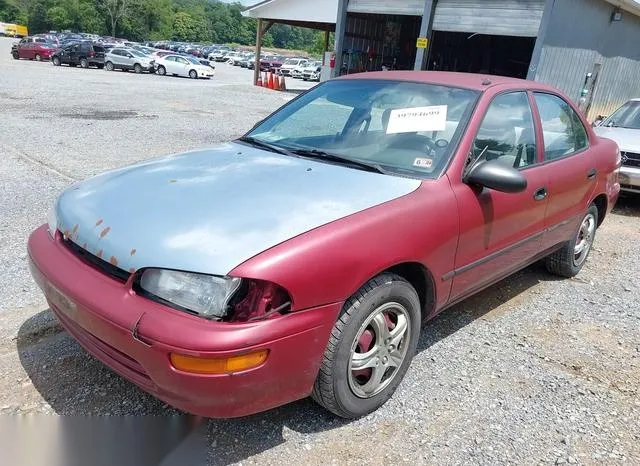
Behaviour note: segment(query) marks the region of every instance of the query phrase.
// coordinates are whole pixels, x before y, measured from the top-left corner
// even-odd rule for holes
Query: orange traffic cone
[[[267,88],[268,86],[268,74],[266,71],[264,74],[263,85],[263,87]]]
[[[287,90],[286,87],[284,74],[281,78],[279,88],[280,91],[285,91]]]
[[[256,84],[256,86],[262,87],[263,86],[263,82],[261,73],[259,73],[258,76]]]
[[[271,72],[269,75],[269,81],[268,85],[269,89],[273,90],[275,88],[274,85],[274,80],[273,75]]]

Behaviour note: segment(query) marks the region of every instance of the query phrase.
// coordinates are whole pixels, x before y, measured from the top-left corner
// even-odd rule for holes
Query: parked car
[[[322,61],[311,61],[301,67],[300,71],[299,78],[305,80],[312,80],[312,78],[316,73],[320,71],[322,65]]]
[[[322,62],[318,61],[310,61],[295,68],[291,71],[291,77],[299,79],[304,79],[304,73],[307,71],[315,72],[321,65],[322,67]]]
[[[203,78],[211,79],[215,73],[213,69],[209,66],[205,66],[197,59],[195,57],[178,55],[174,54],[175,55],[169,55],[159,58],[156,62],[156,70],[159,75],[187,76],[194,79]]]
[[[640,98],[630,100],[617,109],[611,116],[607,117],[600,121],[595,129],[597,135],[611,139],[617,143],[621,151],[621,161],[622,165],[619,174],[621,189],[627,192],[640,193]]]
[[[541,258],[551,273],[564,277],[577,276],[589,255],[597,230],[618,199],[619,152],[615,142],[597,136],[564,93],[541,83],[504,77],[442,72],[389,72],[351,75],[324,82],[281,107],[238,140],[210,148],[140,163],[73,184],[57,198],[47,224],[32,232],[27,245],[31,271],[60,322],[82,346],[116,372],[172,406],[207,417],[233,417],[251,414],[309,396],[340,417],[353,418],[372,412],[387,401],[403,379],[417,347],[423,321]]]
[[[39,61],[44,60],[49,60],[56,49],[52,44],[45,41],[35,40],[29,40],[32,38],[26,38],[21,40],[18,44],[14,44],[12,47],[11,53],[14,59],[27,59]]]
[[[315,67],[309,67],[305,68],[302,75],[302,79],[305,81],[313,81],[318,82],[320,81],[321,71],[321,66],[317,66]]]
[[[302,65],[308,64],[308,60],[301,58],[287,58],[283,63],[276,71],[277,74],[284,76],[292,76],[292,71]]]
[[[265,58],[260,60],[260,71],[264,72],[266,71],[275,73],[281,67],[283,63],[283,59],[280,57],[271,57],[269,58]]]
[[[226,58],[230,51],[229,49],[224,49],[224,48],[215,51],[209,54],[209,59],[216,62],[224,62]]]
[[[317,61],[308,61],[300,64],[291,70],[290,74],[292,78],[299,79],[303,79],[303,75],[306,69],[310,68],[315,69],[320,66],[321,66],[321,62]]]
[[[136,73],[141,73],[145,71],[150,72],[155,72],[154,64],[155,62],[153,58],[134,49],[130,49],[122,47],[117,47],[108,51],[105,56],[105,69],[108,71],[112,71],[117,69],[124,70],[132,70]]]
[[[86,68],[93,66],[100,68],[104,67],[105,50],[102,46],[94,44],[90,42],[74,42],[62,47],[54,52],[51,57],[53,65],[58,66],[65,64],[72,66],[80,66]]]

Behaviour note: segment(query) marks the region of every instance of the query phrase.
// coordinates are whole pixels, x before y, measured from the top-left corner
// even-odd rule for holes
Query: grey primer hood
[[[71,186],[59,198],[56,209],[60,231],[66,232],[77,245],[127,271],[147,267],[165,268],[212,274],[225,274],[251,257],[282,242],[320,226],[410,193],[419,188],[420,180],[383,175],[331,164],[277,154],[235,143],[229,143],[209,149],[171,156],[111,171]]]

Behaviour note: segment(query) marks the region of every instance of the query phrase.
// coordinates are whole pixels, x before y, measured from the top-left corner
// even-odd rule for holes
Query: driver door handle
[[[594,168],[592,168],[587,174],[587,178],[590,179],[594,179],[596,177],[597,173],[596,169]]]
[[[548,193],[546,189],[547,188],[541,187],[543,188],[540,188],[534,192],[534,200],[539,201],[543,200],[547,197]]]

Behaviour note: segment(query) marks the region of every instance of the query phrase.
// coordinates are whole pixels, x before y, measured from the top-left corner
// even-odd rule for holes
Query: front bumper
[[[638,193],[640,193],[640,168],[630,167],[622,165],[620,169],[618,177],[621,189],[623,191]]]
[[[59,238],[52,240],[45,225],[32,232],[28,242],[29,262],[33,277],[43,291],[52,310],[66,330],[90,353],[114,371],[165,402],[182,410],[205,417],[228,418],[254,414],[308,396],[311,392],[331,330],[341,307],[340,302],[253,323],[223,323],[210,321],[174,310],[137,295],[131,288],[131,279],[124,284],[104,274],[72,253]],[[172,366],[169,358],[170,352],[200,357],[227,357],[266,348],[270,354],[262,366],[242,372],[220,375],[204,375],[181,372]]]

